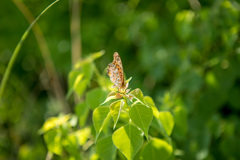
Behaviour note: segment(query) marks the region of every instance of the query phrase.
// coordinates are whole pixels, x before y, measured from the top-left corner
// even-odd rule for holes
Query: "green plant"
[[[125,159],[124,156],[129,160],[142,158],[143,159],[160,159],[169,159],[173,154],[173,147],[171,137],[170,138],[174,125],[174,119],[172,115],[169,111],[159,111],[155,105],[151,97],[143,95],[142,91],[138,88],[131,91],[129,93],[123,92],[121,97],[118,96],[119,92],[111,88],[112,82],[105,76],[106,72],[100,74],[93,62],[97,58],[103,55],[103,52],[98,52],[90,56],[84,60],[76,64],[69,74],[69,90],[67,98],[71,99],[74,91],[80,100],[75,107],[75,114],[60,115],[59,117],[54,117],[47,120],[40,131],[43,134],[49,153],[53,153],[62,157],[71,157],[75,159],[81,159],[81,157],[87,157],[93,159],[97,157],[103,159]],[[90,86],[100,86],[91,89],[85,93],[87,89],[86,86]],[[97,84],[91,81],[96,74]],[[92,116],[92,121],[88,118],[91,111],[93,111]],[[129,83],[131,78],[124,82]]]
[[[104,56],[101,61],[88,58],[74,66],[69,75],[69,89],[66,99],[62,98],[67,93],[58,96],[63,85],[56,85],[54,78],[59,76],[61,82],[66,82],[63,77],[67,77],[70,67],[76,62],[71,60],[70,52],[84,57],[92,50],[97,50],[104,47],[109,54],[117,48],[122,56],[126,74],[133,77],[130,83],[131,89],[140,88],[145,95],[150,95],[156,104],[162,125],[167,127],[163,133],[161,125],[157,123],[153,108],[153,118],[148,131],[148,141],[143,134],[143,145],[134,158],[145,157],[151,158],[147,148],[154,144],[151,140],[156,137],[172,144],[174,155],[169,159],[196,159],[200,160],[225,159],[240,159],[240,154],[237,148],[240,143],[240,105],[239,101],[240,93],[240,79],[239,18],[240,14],[239,1],[232,0],[201,1],[202,8],[197,11],[191,10],[188,1],[159,0],[145,1],[115,1],[109,0],[103,1],[80,1],[80,5],[76,5],[77,0],[72,1],[73,6],[80,6],[80,18],[70,18],[78,21],[77,25],[81,24],[80,28],[76,27],[69,27],[69,8],[74,15],[79,15],[68,5],[69,1],[61,1],[61,4],[54,6],[54,10],[40,21],[39,25],[51,53],[49,57],[43,59],[44,52],[39,50],[31,33],[17,48],[22,45],[21,50],[15,50],[12,57],[10,52],[16,45],[22,32],[28,24],[12,2],[24,3],[33,16],[38,14],[48,1],[24,1],[14,0],[1,2],[1,16],[0,57],[0,77],[1,81],[0,92],[0,159],[43,159],[49,150],[46,159],[97,159],[104,156],[99,154],[103,144],[114,147],[104,155],[111,155],[114,151],[116,159],[126,159],[124,155],[113,143],[106,143],[112,140],[112,136],[119,128],[135,122],[129,120],[130,109],[126,111],[122,109],[122,113],[115,124],[110,112],[109,123],[97,135],[92,120],[92,112],[100,106],[106,108],[119,99],[112,99],[101,106],[111,91],[111,83],[105,72],[100,73],[111,59],[110,54]],[[46,122],[40,131],[48,145],[48,151],[42,137],[36,134],[45,120]],[[172,122],[174,116],[174,128],[169,139],[163,135],[170,133],[172,125],[164,123]],[[53,65],[56,69],[56,76],[52,75],[51,68],[48,64],[49,60],[53,62]],[[82,40],[83,51],[79,48],[79,43],[72,39]],[[197,7],[192,5],[195,0],[189,0],[192,8]],[[129,107],[133,104],[126,98]],[[65,115],[64,110],[73,113]],[[73,38],[69,37],[69,28]],[[79,59],[72,55],[73,60]],[[133,83],[136,79],[140,83]],[[79,37],[79,31],[83,31]],[[48,74],[46,78],[45,69]]]

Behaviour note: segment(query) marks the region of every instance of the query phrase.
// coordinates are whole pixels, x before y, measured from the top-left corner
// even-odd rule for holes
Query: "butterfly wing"
[[[114,56],[114,59],[112,63],[115,65],[118,71],[120,78],[122,87],[123,85],[124,87],[124,81],[123,68],[121,59],[118,53],[119,52],[115,52],[113,58]]]
[[[114,59],[113,62],[108,65],[108,69],[107,69],[109,77],[110,77],[110,79],[114,84],[116,86],[119,88],[122,88],[124,86],[124,82],[123,69],[121,59],[118,53],[116,51],[113,56]]]
[[[113,56],[113,62],[109,64],[108,65],[108,69],[107,69],[109,77],[110,77],[110,79],[114,84],[114,86],[116,86],[120,92],[126,88],[124,82],[125,84],[124,80],[123,69],[121,59],[118,53],[116,51]]]
[[[107,71],[111,81],[115,84],[114,85],[118,87],[119,89],[121,86],[121,82],[122,84],[121,79],[121,78],[118,71],[117,67],[112,63],[110,63],[109,65],[108,63],[108,67]]]

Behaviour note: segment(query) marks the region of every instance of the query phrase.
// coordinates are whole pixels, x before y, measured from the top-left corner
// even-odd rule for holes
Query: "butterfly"
[[[117,87],[119,92],[121,93],[125,93],[129,92],[129,90],[125,90],[128,88],[129,80],[125,82],[124,79],[123,68],[121,59],[118,53],[119,52],[115,52],[113,55],[113,62],[109,64],[108,63],[108,67],[107,72],[110,78],[110,80],[115,84],[111,87],[115,88]]]

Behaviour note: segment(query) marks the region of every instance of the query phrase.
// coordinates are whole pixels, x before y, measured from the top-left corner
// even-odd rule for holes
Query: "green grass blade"
[[[5,87],[12,69],[14,63],[16,59],[20,49],[22,45],[22,44],[26,38],[28,34],[33,26],[44,13],[56,3],[60,0],[56,0],[52,3],[40,13],[38,17],[33,21],[27,29],[22,36],[15,49],[6,69],[5,73],[4,73],[0,88],[0,100],[1,100]]]

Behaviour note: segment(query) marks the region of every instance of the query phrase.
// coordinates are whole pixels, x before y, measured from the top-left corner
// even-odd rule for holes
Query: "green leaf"
[[[123,153],[128,160],[132,160],[141,147],[143,143],[143,138],[142,133],[138,128],[131,124],[129,124],[120,128],[113,133],[112,137],[114,145]]]
[[[152,108],[153,113],[154,117],[158,118],[159,116],[159,112],[156,106],[155,105],[155,104],[152,98],[148,96],[145,96],[144,99],[146,105]]]
[[[79,148],[77,141],[76,135],[72,133],[70,134],[68,134],[67,137],[66,136],[64,140],[62,140],[62,144],[65,150],[71,155],[75,157],[77,158],[75,159],[80,159]]]
[[[145,96],[144,98],[145,104],[149,106],[150,107],[155,107],[155,104],[152,98],[148,96]]]
[[[87,92],[86,96],[86,100],[87,104],[91,107],[90,108],[94,110],[97,107],[103,102],[107,95],[107,92],[102,90],[101,88],[97,88],[92,90],[88,92]]]
[[[93,60],[92,61],[99,58],[104,55],[105,51],[103,50],[100,51],[92,53],[91,54],[89,57],[89,59]]]
[[[79,122],[79,124],[81,127],[85,126],[87,118],[88,118],[89,110],[89,108],[87,104],[85,103],[87,102],[84,102],[79,104],[75,107],[75,111],[78,116]]]
[[[82,67],[83,67],[83,65],[91,63],[96,59],[100,57],[104,54],[104,51],[103,50],[98,52],[92,53],[86,58],[85,59],[78,62],[74,65],[74,69],[78,69]]]
[[[72,93],[74,92],[75,88],[73,87],[74,85],[75,80],[77,77],[76,73],[77,74],[79,74],[79,73],[71,71],[68,75],[68,87],[69,89],[66,96],[66,99],[69,99]],[[81,80],[83,78],[83,74],[81,77],[78,77],[78,80]],[[77,84],[78,83],[75,83],[75,87]]]
[[[114,127],[115,129],[118,120],[120,116],[122,108],[125,103],[124,100],[119,100],[117,101],[116,101],[112,103],[111,102],[110,108],[110,112],[113,118],[114,122]]]
[[[105,75],[103,76],[99,74],[97,78],[97,80],[98,84],[102,87],[100,88],[103,88],[107,90],[111,90],[114,88],[111,87],[113,84],[110,79],[111,78],[106,77]]]
[[[75,84],[76,87],[77,83],[75,83],[78,78],[78,81],[82,79],[83,77],[83,75],[80,70],[73,70],[69,72],[68,77],[68,86],[69,88],[73,88],[74,84]]]
[[[81,129],[74,132],[73,135],[74,133],[77,139],[78,144],[81,145],[81,146],[85,144],[88,138],[90,138],[91,134],[91,128],[88,127]]]
[[[154,128],[165,137],[168,142],[171,143],[171,139],[165,129],[159,117],[159,112],[155,110],[157,110],[156,107],[152,107],[153,109],[154,116],[152,121],[151,126]]]
[[[114,145],[112,140],[112,136],[110,136],[105,138],[104,138],[98,141],[97,146],[96,145],[97,152],[101,158],[103,160],[114,160],[115,158],[116,149],[115,145]]]
[[[82,66],[82,71],[84,74],[84,78],[86,78],[88,82],[89,83],[91,79],[93,74],[94,64],[92,63],[86,63],[86,64]]]
[[[131,76],[129,79],[128,79],[124,82],[125,84],[129,83],[132,78]]]
[[[159,112],[159,118],[167,134],[170,136],[172,132],[174,125],[174,118],[171,113],[167,111],[162,111],[164,112]]]
[[[178,12],[176,15],[175,24],[176,33],[180,39],[180,40],[185,41],[189,39],[193,32],[193,29],[192,24],[194,20],[194,16],[195,16],[194,12],[190,10],[189,11],[185,10],[185,11]]]
[[[78,83],[77,84],[76,88],[74,90],[80,98],[82,95],[85,91],[87,87],[88,81],[87,79],[84,79]]]
[[[112,118],[110,111],[108,115],[107,116],[107,117],[104,122],[102,131],[103,131],[105,135],[108,134],[109,127],[111,118]]]
[[[93,112],[93,122],[96,132],[96,141],[98,137],[104,126],[104,123],[107,123],[108,119],[108,115],[110,115],[110,112],[109,107],[104,106],[96,108]]]
[[[187,127],[187,112],[185,108],[181,106],[177,106],[174,110],[173,112],[174,114],[175,126],[174,130],[177,132],[175,133],[179,135],[177,136],[185,136],[187,132],[188,128]]]
[[[153,106],[151,107],[153,112],[154,117],[158,118],[159,116],[159,112],[157,108],[158,107]]]
[[[39,131],[40,134],[44,133],[52,129],[60,126],[67,122],[71,117],[71,115],[69,114],[66,115],[57,117],[52,117],[46,120],[46,121],[43,126]]]
[[[68,99],[73,92],[74,91],[79,95],[77,96],[82,96],[83,92],[86,90],[87,84],[89,80],[85,79],[84,76],[85,76],[83,72],[82,74],[82,71],[77,71],[73,70],[75,71],[71,71],[68,76],[69,86],[70,89],[69,90],[66,97]]]
[[[129,93],[129,95],[130,95],[134,97],[133,102],[139,102],[143,104],[145,104],[143,95],[142,91],[138,88],[134,90]]]
[[[144,105],[140,104],[136,104],[130,109],[129,114],[131,119],[144,133],[147,138],[148,138],[148,130],[152,120],[153,116],[153,114],[152,109]]]
[[[170,112],[168,115],[168,111],[167,113],[163,112],[161,112],[161,119],[160,117],[160,113],[154,103],[151,97],[145,96],[144,98],[146,105],[150,106],[152,109],[154,118],[153,116],[153,119],[151,125],[153,127],[158,131],[170,141],[170,137],[169,136],[171,135],[174,124],[174,120],[172,115],[171,114]]]
[[[47,132],[44,135],[44,140],[47,146],[48,150],[49,151],[55,154],[60,155],[62,154],[62,149],[61,134],[60,132],[57,132],[57,130],[51,130]]]
[[[116,96],[117,92],[116,91],[112,91],[106,96],[108,97],[112,96]]]
[[[173,149],[172,146],[167,143],[167,142],[157,138],[153,138],[147,143],[143,150],[142,154],[143,160],[168,160],[172,154]]]
[[[112,96],[107,97],[107,98],[103,103],[99,104],[102,105],[106,103],[111,100],[116,99],[117,99],[116,96],[116,95]]]
[[[82,61],[80,62],[79,63],[79,68],[76,69],[78,70],[73,70],[69,73],[68,78],[69,89],[70,88],[67,94],[66,98],[68,99],[73,92],[74,91],[80,96],[82,96],[83,92],[86,90],[87,86],[89,83],[92,77],[94,68],[94,64],[90,61]]]
[[[164,129],[163,125],[162,125],[160,120],[158,120],[160,119],[154,116],[152,121],[151,126],[157,130],[157,131],[163,135],[163,136],[168,137],[168,136],[165,130]]]

